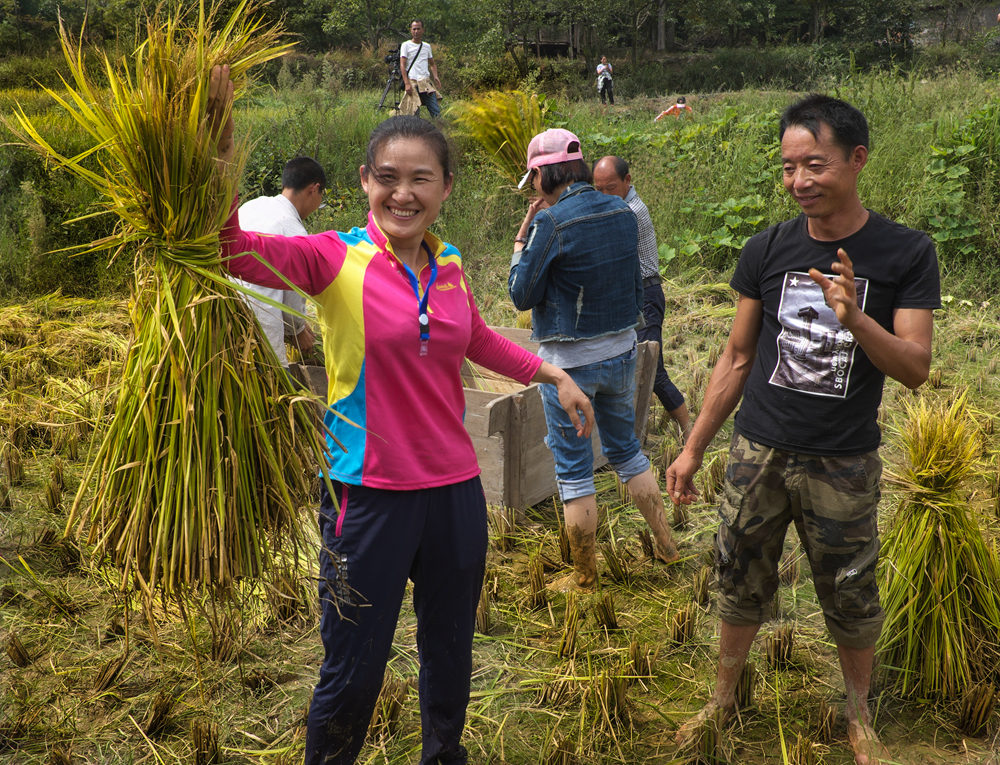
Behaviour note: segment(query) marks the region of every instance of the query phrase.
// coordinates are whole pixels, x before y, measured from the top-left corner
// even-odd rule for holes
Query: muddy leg
[[[723,710],[724,722],[732,716],[734,709],[736,687],[754,638],[759,630],[760,624],[742,625],[733,625],[721,620],[720,625],[720,655],[716,686],[712,697],[703,709],[695,716],[682,725],[675,737],[676,743],[683,748],[689,748],[696,742],[700,726],[719,709]]]
[[[846,705],[846,713],[850,743],[855,754],[856,765],[878,765],[889,756],[870,724],[870,717],[867,703],[875,648],[854,649],[838,645],[838,652],[845,682],[847,700]]]
[[[644,473],[633,477],[626,483],[634,502],[649,526],[656,541],[656,557],[665,563],[676,562],[680,557],[664,512],[664,505],[660,489],[651,471],[647,469]]]
[[[559,590],[593,590],[597,583],[596,534],[598,517],[596,494],[567,501],[564,505],[564,516],[575,572],[569,576],[555,582],[552,587]]]

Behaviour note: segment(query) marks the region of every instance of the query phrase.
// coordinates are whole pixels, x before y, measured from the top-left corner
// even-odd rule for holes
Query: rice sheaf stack
[[[958,395],[952,403],[929,403],[925,395],[906,407],[906,419],[897,438],[907,462],[888,479],[902,490],[902,499],[884,543],[881,563],[882,602],[886,615],[879,644],[883,673],[899,693],[938,699],[955,699],[976,683],[996,678],[1000,667],[1000,569],[995,550],[986,545],[973,509],[963,493],[964,485],[975,469],[980,450],[978,431],[967,411],[966,396]]]
[[[74,503],[65,533],[89,526],[89,543],[96,545],[95,556],[113,563],[120,571],[122,588],[179,596],[195,586],[226,594],[235,582],[267,573],[275,557],[297,559],[309,514],[301,511],[309,491],[309,467],[323,462],[324,442],[313,426],[305,400],[282,371],[249,308],[225,277],[218,235],[230,213],[247,149],[242,144],[232,165],[220,164],[207,107],[211,67],[229,63],[238,98],[253,67],[286,52],[278,28],[264,24],[253,0],[243,0],[227,19],[202,5],[173,15],[155,13],[147,23],[147,39],[121,64],[102,57],[107,85],[97,83],[85,68],[82,47],[61,29],[62,47],[72,78],[64,93],[48,91],[94,141],[90,151],[66,157],[49,144],[23,110],[14,115],[24,142],[98,189],[103,209],[120,219],[114,236],[90,244],[87,250],[135,253],[135,286],[130,308],[134,334],[125,362],[114,417]],[[83,501],[96,471],[96,492],[87,510]]]

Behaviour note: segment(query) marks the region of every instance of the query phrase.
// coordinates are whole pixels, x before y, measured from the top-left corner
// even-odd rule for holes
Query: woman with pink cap
[[[530,182],[538,195],[531,203],[517,236],[508,284],[510,296],[518,310],[532,309],[533,338],[540,343],[539,356],[564,369],[592,401],[603,452],[624,483],[656,538],[656,558],[668,564],[679,558],[664,512],[661,493],[634,430],[634,397],[637,324],[642,311],[643,290],[638,252],[638,228],[634,213],[620,197],[599,193],[592,185],[592,171],[583,158],[578,137],[565,129],[550,129],[534,137],[528,146],[527,171],[519,186]],[[541,386],[548,433],[546,443],[553,452],[560,495],[575,569],[573,574],[553,584],[558,590],[592,590],[597,583],[596,540],[597,510],[591,441],[577,438],[569,420],[561,412],[553,386]]]

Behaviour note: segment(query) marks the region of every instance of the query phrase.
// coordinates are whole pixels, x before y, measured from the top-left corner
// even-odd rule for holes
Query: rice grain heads
[[[90,150],[67,157],[51,146],[22,109],[14,126],[29,146],[90,183],[99,193],[102,207],[120,219],[115,235],[89,246],[89,250],[134,254],[135,286],[130,308],[134,334],[125,362],[113,420],[72,507],[66,533],[89,522],[89,542],[96,544],[95,554],[119,568],[121,586],[175,596],[200,585],[224,594],[236,581],[268,572],[274,552],[288,548],[296,556],[308,516],[300,511],[309,490],[307,474],[314,460],[322,461],[323,447],[301,396],[278,365],[253,316],[225,279],[218,234],[230,213],[247,148],[242,145],[232,166],[217,161],[216,140],[207,116],[209,74],[215,64],[229,64],[237,95],[247,86],[249,69],[286,52],[278,30],[262,23],[255,0],[241,0],[228,18],[202,4],[168,17],[162,7],[147,21],[147,39],[121,64],[102,57],[108,88],[97,85],[85,66],[82,48],[62,29],[62,47],[73,80],[64,93],[49,92],[93,141]],[[96,493],[88,509],[83,499],[96,473]]]
[[[882,602],[886,615],[879,645],[882,666],[888,682],[900,693],[940,699],[958,698],[970,685],[995,678],[1000,666],[1000,569],[995,552],[985,544],[973,510],[961,489],[975,467],[980,450],[975,425],[968,413],[964,393],[950,403],[931,403],[924,396],[906,405],[906,418],[897,437],[907,462],[888,478],[902,490],[903,498],[884,542],[882,558]]]

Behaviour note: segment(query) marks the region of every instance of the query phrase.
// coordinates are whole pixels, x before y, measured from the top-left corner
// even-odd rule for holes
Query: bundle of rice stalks
[[[370,741],[381,742],[391,737],[395,731],[408,694],[410,689],[409,681],[386,674],[368,729],[368,737]]]
[[[620,476],[616,472],[615,477],[615,485],[617,494],[621,503],[623,504],[627,504],[631,503],[631,495],[626,483],[621,480]]]
[[[681,529],[686,527],[690,521],[690,514],[686,505],[682,504],[673,505],[673,529]]]
[[[628,713],[627,694],[629,685],[628,678],[620,674],[615,674],[608,670],[604,671],[593,677],[588,693],[588,701],[593,704],[593,708],[596,713],[595,728],[599,733],[604,733],[616,738],[616,730],[631,721]]]
[[[8,481],[11,486],[17,486],[24,482],[25,475],[20,451],[12,442],[9,441],[4,451],[4,463]]]
[[[650,530],[646,528],[642,528],[637,531],[637,536],[644,559],[649,560],[654,560],[655,554],[655,549],[653,539]]]
[[[969,503],[961,492],[963,484],[975,467],[979,449],[977,429],[967,412],[964,392],[950,405],[928,402],[924,396],[906,406],[906,418],[897,440],[908,462],[889,477],[904,494],[883,547],[882,571],[882,603],[887,615],[878,647],[883,667],[895,689],[903,695],[914,694],[927,698],[955,698],[965,687],[996,678],[1000,661],[1000,564],[994,551],[986,545]]]
[[[488,519],[491,540],[495,549],[499,552],[510,552],[513,548],[515,543],[516,517],[516,512],[514,508],[504,507],[490,507],[488,514]]]
[[[243,144],[231,166],[218,162],[216,130],[207,113],[211,67],[227,63],[239,97],[254,66],[284,54],[277,29],[264,25],[256,0],[242,0],[224,20],[217,9],[159,10],[147,23],[146,39],[130,59],[118,64],[102,54],[108,88],[98,86],[87,68],[81,48],[61,29],[62,48],[74,83],[62,94],[48,91],[93,142],[92,149],[70,158],[52,146],[22,110],[15,115],[20,134],[29,145],[96,188],[104,209],[120,218],[115,235],[92,244],[89,251],[135,252],[136,281],[130,311],[134,335],[122,373],[114,417],[73,505],[66,531],[90,521],[89,542],[121,571],[120,587],[177,595],[203,584],[222,595],[239,579],[257,577],[270,568],[272,552],[289,547],[297,554],[307,516],[298,511],[308,494],[307,470],[314,460],[323,463],[324,447],[299,394],[278,364],[249,308],[225,278],[218,234],[229,215],[247,150]],[[82,501],[92,473],[98,474],[96,494],[90,504]]]
[[[459,101],[448,111],[464,134],[480,145],[494,164],[501,176],[515,187],[525,172],[528,145],[533,137],[546,129],[548,107],[544,96],[520,91],[506,92],[491,92],[468,101]]]
[[[767,637],[765,642],[768,665],[773,669],[784,668],[790,664],[794,647],[795,627],[790,624],[783,624]]]
[[[537,702],[540,707],[554,707],[567,704],[577,693],[580,685],[571,668],[564,674],[557,675],[552,681],[544,683],[538,695]]]
[[[819,760],[817,753],[817,745],[808,738],[798,732],[796,741],[789,752],[789,761],[790,765],[815,765]]]
[[[566,566],[572,566],[573,564],[571,549],[567,531],[565,525],[560,524],[559,531],[559,536],[560,556],[562,563]]]
[[[542,558],[537,555],[530,559],[527,567],[528,579],[528,601],[529,607],[533,610],[544,608],[548,602],[544,579],[544,568]]]
[[[557,652],[558,658],[570,658],[574,656],[576,651],[576,641],[581,617],[577,599],[571,591],[567,594],[563,628],[559,647]]]
[[[673,642],[679,645],[685,644],[691,641],[694,637],[697,625],[697,607],[695,603],[690,603],[673,613],[669,623],[670,638]]]
[[[722,708],[717,708],[714,714],[705,718],[694,733],[691,747],[686,753],[685,765],[720,765],[727,761],[722,746],[723,720],[723,712]]]
[[[821,699],[819,706],[818,722],[814,730],[813,738],[820,743],[828,743],[832,741],[838,713],[838,708],[828,703],[826,699]]]
[[[717,495],[715,486],[710,476],[706,473],[703,473],[701,479],[701,487],[702,501],[707,504],[712,505],[716,504],[717,500]]]
[[[612,595],[606,592],[601,598],[597,599],[593,606],[593,613],[598,626],[608,630],[617,630],[619,626],[616,609]]]
[[[8,512],[13,510],[13,503],[9,487],[5,483],[0,483],[0,512]]]
[[[11,634],[8,639],[6,650],[8,656],[14,665],[20,668],[24,668],[30,665],[32,660],[30,655],[17,634]]]
[[[213,722],[207,722],[196,719],[191,723],[191,736],[193,748],[193,765],[215,765],[222,762],[221,751],[219,745],[218,724]]]
[[[736,709],[741,710],[749,709],[754,705],[755,693],[759,675],[755,665],[752,661],[747,660],[738,679],[735,691],[735,703]]]
[[[99,694],[114,686],[118,681],[128,659],[128,655],[123,653],[122,655],[109,660],[102,665],[96,674],[93,685],[95,692]]]
[[[540,762],[544,765],[576,765],[579,761],[576,756],[576,743],[572,740],[561,735],[557,732],[553,732],[547,740],[546,744],[542,751]]]
[[[238,617],[227,614],[220,619],[214,618],[208,620],[212,634],[211,639],[211,659],[219,663],[227,663],[233,661],[238,655],[240,648],[239,634],[242,626]]]
[[[631,584],[633,579],[631,570],[625,557],[613,541],[602,545],[601,548],[610,578],[614,581],[623,586],[627,587]]]
[[[317,609],[314,586],[311,579],[292,564],[285,562],[275,566],[269,574],[265,592],[271,613],[280,624],[291,624],[298,621],[307,622],[314,617]]]
[[[62,488],[53,476],[46,488],[46,498],[49,510],[52,512],[59,512],[62,508]]]
[[[169,723],[175,700],[172,695],[159,691],[148,708],[142,727],[147,736],[155,736],[165,729]]]
[[[992,683],[980,683],[968,689],[963,697],[959,725],[960,730],[968,736],[977,737],[984,731],[994,711],[998,695]]]
[[[786,585],[790,586],[798,583],[800,576],[800,563],[799,565],[800,556],[797,551],[794,551],[785,556],[779,566],[779,577],[781,582]]]
[[[50,471],[51,481],[60,491],[66,488],[64,469],[62,462],[59,458],[55,458],[50,465]]]
[[[643,646],[637,639],[633,639],[629,648],[629,663],[631,667],[632,674],[636,677],[645,678],[652,676],[652,669],[659,651],[658,647]]]
[[[49,765],[72,765],[72,750],[64,750],[63,748],[56,746],[51,751],[49,758]]]
[[[702,566],[694,577],[693,584],[692,601],[699,606],[705,607],[709,605],[710,601],[710,594],[709,589],[713,570],[711,566]]]
[[[491,594],[489,588],[483,587],[481,591],[480,599],[477,607],[476,618],[476,632],[484,635],[488,635],[492,627],[492,614],[491,610],[492,600]]]

